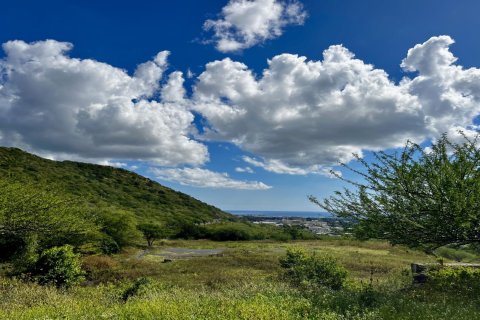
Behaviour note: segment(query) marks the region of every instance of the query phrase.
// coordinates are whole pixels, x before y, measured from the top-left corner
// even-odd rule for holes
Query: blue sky
[[[476,33],[480,28],[478,1],[309,1],[305,0],[141,1],[47,1],[2,2],[0,70],[0,145],[17,147],[54,159],[68,159],[120,166],[137,172],[223,209],[282,210],[317,210],[307,199],[307,195],[326,196],[343,187],[343,183],[329,176],[329,170],[339,170],[336,163],[352,161],[351,152],[360,153],[370,162],[370,151],[393,150],[409,139],[419,142],[429,141],[445,131],[455,140],[459,128],[472,135],[478,130],[473,120],[480,112],[480,45]]]

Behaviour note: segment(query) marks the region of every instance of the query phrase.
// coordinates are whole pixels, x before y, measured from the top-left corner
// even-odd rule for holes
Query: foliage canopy
[[[451,244],[459,245],[480,242],[480,151],[477,146],[479,138],[470,139],[462,133],[463,139],[460,143],[450,141],[445,134],[429,148],[425,149],[414,143],[408,142],[402,152],[393,153],[379,152],[374,153],[375,161],[369,163],[357,156],[357,159],[364,169],[356,169],[346,164],[342,165],[357,174],[360,182],[343,179],[355,186],[353,190],[346,189],[342,192],[338,191],[331,197],[320,201],[311,195],[310,200],[329,212],[354,222],[354,233],[361,238],[375,238],[388,240],[393,244],[402,244],[412,247],[418,247],[430,252],[439,247]]]
[[[37,189],[31,185],[24,185],[1,178],[0,183],[0,242],[8,246],[13,245],[12,240],[20,247],[27,245],[28,240],[33,237],[41,248],[67,243],[76,245],[81,244],[94,233],[99,231],[87,209],[70,198],[59,196],[54,193]]]
[[[193,223],[200,223],[218,219],[222,220],[233,219],[232,215],[226,213],[215,207],[202,202],[186,194],[173,190],[147,178],[126,170],[119,168],[69,161],[55,161],[44,159],[15,148],[0,147],[0,176],[6,177],[23,185],[27,184],[34,185],[39,189],[56,190],[58,194],[71,198],[80,199],[95,208],[103,209],[107,211],[120,210],[132,212],[140,223],[148,221],[157,222],[161,224],[169,224],[180,219]]]

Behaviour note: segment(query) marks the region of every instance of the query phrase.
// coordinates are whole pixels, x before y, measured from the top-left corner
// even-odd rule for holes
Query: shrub
[[[435,254],[447,259],[458,261],[458,262],[463,261],[473,261],[477,259],[478,255],[461,248],[443,247],[441,247],[435,251]]]
[[[94,283],[114,281],[119,280],[121,277],[118,271],[119,270],[117,261],[112,258],[113,257],[102,255],[91,255],[83,258],[82,261],[82,268],[85,270],[87,279]]]
[[[325,287],[336,290],[341,289],[344,285],[347,277],[347,273],[346,269],[339,265],[333,257],[326,255],[321,256],[315,255],[307,256],[303,251],[290,249],[284,258],[281,258],[280,263],[281,267],[285,269],[285,278],[287,279],[293,284],[297,286],[304,285],[316,287]]]
[[[145,277],[140,277],[134,281],[132,285],[127,288],[122,294],[122,299],[125,303],[129,298],[142,293],[143,292],[145,292],[152,283],[152,282],[149,278]]]
[[[302,227],[298,226],[292,226],[284,225],[282,228],[283,233],[287,234],[292,240],[311,240],[316,238],[316,235],[310,231]]]
[[[107,254],[112,254],[117,253],[120,251],[120,247],[116,241],[111,237],[107,235],[106,235],[101,239],[100,244],[100,249],[102,253]]]
[[[260,226],[248,223],[236,222],[225,222],[205,226],[205,236],[209,239],[217,241],[232,241],[255,240],[262,240],[270,237],[271,229],[263,226]]]
[[[228,224],[217,225],[210,227],[212,228],[207,228],[207,234],[210,239],[218,241],[231,241],[248,240],[252,240],[256,238],[248,228],[248,226],[239,224],[230,223]]]
[[[59,287],[70,287],[82,281],[84,273],[81,268],[81,263],[78,254],[73,253],[73,247],[69,245],[65,245],[60,247],[55,247],[45,250],[40,254],[39,258],[31,270],[31,277],[41,284],[53,284]]]
[[[204,238],[205,236],[204,230],[202,227],[195,224],[191,222],[179,221],[175,223],[170,227],[176,232],[173,234],[173,238],[192,239],[197,239]]]
[[[359,305],[363,308],[370,308],[374,307],[378,305],[380,300],[380,293],[374,289],[372,284],[370,284],[361,288],[361,289],[358,293],[358,301]]]
[[[452,268],[450,267],[441,267],[437,269],[429,271],[427,275],[428,283],[432,286],[438,289],[469,291],[480,293],[480,269],[476,269],[465,267]]]

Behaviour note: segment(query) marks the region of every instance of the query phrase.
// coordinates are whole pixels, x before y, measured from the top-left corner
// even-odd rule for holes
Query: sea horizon
[[[235,215],[242,216],[247,216],[268,217],[272,218],[277,217],[291,217],[312,218],[322,218],[329,217],[333,216],[328,212],[312,211],[286,211],[264,210],[225,210],[225,211]]]

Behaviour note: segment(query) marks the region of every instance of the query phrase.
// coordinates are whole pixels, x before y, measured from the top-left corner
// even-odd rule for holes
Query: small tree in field
[[[388,154],[384,152],[373,153],[376,161],[369,163],[356,156],[364,170],[357,170],[347,165],[342,165],[359,176],[363,181],[359,182],[343,179],[354,186],[353,190],[347,189],[321,201],[310,195],[310,200],[329,212],[341,217],[349,219],[355,223],[354,232],[358,237],[384,239],[394,244],[402,244],[412,247],[418,247],[430,252],[439,247],[451,244],[468,244],[480,242],[480,151],[477,147],[477,138],[469,139],[462,133],[463,143],[450,142],[445,134],[427,150],[409,141],[401,153]]]
[[[155,240],[164,238],[166,234],[164,228],[160,225],[152,223],[147,223],[143,224],[139,224],[138,229],[143,233],[144,237],[147,241],[148,246],[151,247],[153,244]]]

